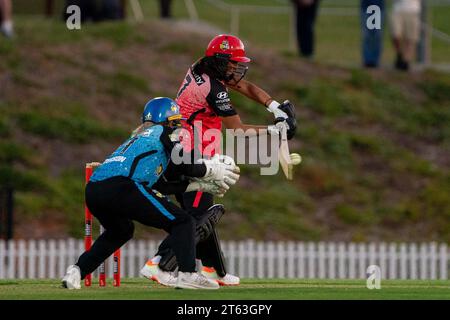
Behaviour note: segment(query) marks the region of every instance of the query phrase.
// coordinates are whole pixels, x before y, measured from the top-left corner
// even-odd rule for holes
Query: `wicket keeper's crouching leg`
[[[192,217],[169,201],[166,197],[156,193],[145,186],[137,184],[130,179],[123,177],[114,177],[103,181],[89,183],[86,187],[86,203],[91,212],[101,223],[105,230],[94,243],[90,251],[85,252],[80,256],[76,265],[79,268],[82,280],[88,274],[93,272],[107,257],[133,237],[134,228],[133,219],[145,225],[163,229],[170,233],[169,241],[177,257],[182,272],[195,272],[195,246],[194,241],[195,221]],[[168,285],[176,286],[176,278],[168,279]]]
[[[184,272],[195,272],[195,257],[194,234],[195,223],[193,218],[165,198],[157,195],[151,190],[142,185],[138,185],[128,178],[120,177],[115,177],[104,181],[89,183],[86,188],[86,202],[92,213],[104,227],[105,231],[94,243],[91,250],[82,254],[77,263],[80,268],[82,278],[96,269],[110,255],[133,237],[134,226],[132,220],[135,220],[145,225],[163,229],[170,233],[170,242],[180,262],[180,270]]]
[[[159,282],[165,285],[193,289],[199,288],[210,289],[220,288],[218,284],[195,272],[195,240],[196,224],[193,218],[152,188],[167,168],[168,156],[178,143],[169,137],[178,126],[181,115],[175,102],[169,98],[159,97],[151,100],[146,104],[143,114],[143,124],[133,137],[129,138],[110,155],[95,171],[86,187],[86,204],[90,211],[104,227],[105,231],[95,242],[91,249],[81,255],[76,265],[69,266],[62,280],[63,286],[70,289],[80,289],[80,279],[93,271],[110,255],[133,237],[134,228],[132,220],[135,220],[145,225],[163,229],[170,233],[168,241],[173,250],[179,265],[178,279],[166,272]],[[210,190],[219,194],[224,194],[231,184],[235,184],[239,178],[239,168],[222,162],[217,157],[199,164],[182,166],[191,177],[202,178],[202,181],[185,181],[180,188],[181,192],[199,190]],[[222,182],[220,186],[216,181]]]

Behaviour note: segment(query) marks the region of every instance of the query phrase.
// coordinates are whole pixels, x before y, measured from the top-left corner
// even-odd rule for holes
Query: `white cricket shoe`
[[[213,280],[214,280],[221,286],[236,286],[240,284],[240,278],[237,276],[228,273],[223,277],[219,277],[217,273],[213,267],[206,267],[204,266],[201,270],[201,274],[207,278]]]
[[[208,279],[202,275],[196,272],[188,273],[190,272],[180,272],[179,270],[177,281],[176,288],[193,289],[219,289],[219,284],[212,280]]]
[[[75,265],[70,265],[67,269],[66,274],[62,279],[62,285],[64,288],[71,289],[80,289],[81,287],[80,283],[81,279],[81,276],[79,267]]]
[[[152,260],[148,260],[144,266],[140,271],[141,276],[142,276],[150,280],[152,280],[162,285],[171,287],[175,287],[175,286],[177,282],[177,278],[170,272],[164,271],[160,269],[158,263],[154,263]]]

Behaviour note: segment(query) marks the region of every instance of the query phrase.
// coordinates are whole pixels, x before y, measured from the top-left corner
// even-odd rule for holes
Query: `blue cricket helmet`
[[[170,121],[179,120],[183,120],[178,106],[175,101],[169,98],[165,97],[157,97],[147,102],[144,108],[142,116],[142,122],[162,123]]]

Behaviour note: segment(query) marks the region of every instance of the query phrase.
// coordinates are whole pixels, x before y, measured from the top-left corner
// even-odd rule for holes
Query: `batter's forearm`
[[[245,80],[241,80],[238,84],[234,86],[230,86],[233,90],[237,91],[258,103],[266,107],[273,101],[272,97],[264,90],[256,85],[250,82]]]
[[[268,126],[260,125],[251,125],[242,123],[239,115],[233,115],[235,116],[222,117],[222,121],[227,129],[233,129],[236,136],[242,136],[240,135],[249,136],[253,136],[257,135],[266,134],[268,130]]]
[[[268,132],[268,126],[258,125],[251,125],[243,124],[239,127],[234,129],[234,135],[237,136],[244,136],[248,137],[260,135],[266,135]]]

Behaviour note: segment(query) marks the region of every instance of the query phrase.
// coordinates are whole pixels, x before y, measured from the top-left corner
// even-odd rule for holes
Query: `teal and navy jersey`
[[[101,166],[96,169],[90,180],[91,182],[101,181],[110,178],[120,176],[127,177],[136,182],[145,184],[150,187],[159,179],[162,173],[166,170],[169,160],[169,152],[161,141],[161,137],[164,132],[164,128],[160,125],[156,125],[148,128],[140,134],[127,140],[120,146],[103,162]]]

